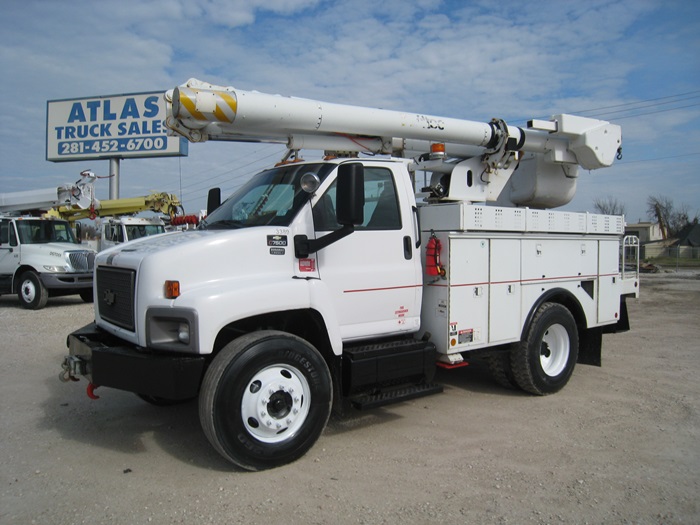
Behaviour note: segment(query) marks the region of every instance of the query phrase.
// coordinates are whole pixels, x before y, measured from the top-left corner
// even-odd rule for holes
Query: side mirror
[[[344,226],[350,226],[359,225],[364,222],[364,206],[365,202],[364,191],[364,166],[360,163],[355,162],[341,164],[338,169],[336,196],[336,210],[337,222]]]
[[[361,225],[364,221],[364,169],[363,164],[356,162],[342,164],[339,167],[336,182],[336,221],[343,227],[317,239],[308,239],[306,235],[296,235],[294,239],[295,257],[302,259],[336,242],[353,233],[355,225]]]
[[[211,213],[221,205],[221,188],[211,188],[208,193],[207,206],[207,215],[211,214]]]
[[[78,243],[82,243],[82,223],[78,222],[76,222],[75,227]]]

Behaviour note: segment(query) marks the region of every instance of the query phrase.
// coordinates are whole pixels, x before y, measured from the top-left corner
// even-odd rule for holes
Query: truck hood
[[[174,256],[181,257],[198,250],[207,245],[214,239],[223,235],[237,233],[233,231],[187,231],[185,232],[173,232],[139,239],[117,245],[99,253],[96,262],[100,265],[105,265],[125,267],[136,269],[142,260],[150,255],[159,254],[163,257],[169,258]]]
[[[187,282],[199,285],[218,280],[236,278],[245,278],[259,273],[292,272],[294,256],[292,235],[277,235],[278,228],[272,227],[256,227],[246,229],[173,232],[145,238],[119,245],[98,254],[96,266],[109,266],[138,270],[140,284],[139,293],[154,285],[161,291],[164,279],[179,280],[185,293]]]
[[[37,244],[25,244],[21,245],[23,259],[29,261],[38,271],[43,272],[48,270],[45,266],[54,267],[66,267],[67,264],[72,268],[69,257],[69,252],[85,252],[94,253],[94,251],[82,245],[70,243],[56,242],[51,243]]]

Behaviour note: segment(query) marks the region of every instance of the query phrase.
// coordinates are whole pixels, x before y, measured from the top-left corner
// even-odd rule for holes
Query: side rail
[[[623,280],[628,279],[638,279],[639,275],[639,246],[640,246],[638,237],[632,235],[628,235],[623,238],[620,264],[621,270],[621,276]]]

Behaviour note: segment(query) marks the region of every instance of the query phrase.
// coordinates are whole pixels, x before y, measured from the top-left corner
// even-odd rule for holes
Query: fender
[[[526,318],[521,331],[521,340],[524,340],[529,327],[536,312],[543,303],[548,302],[554,302],[559,303],[567,307],[571,312],[580,328],[586,329],[588,324],[584,311],[578,300],[572,292],[563,288],[553,288],[546,291],[535,301]]]
[[[212,282],[174,300],[171,307],[190,308],[198,312],[199,325],[197,329],[200,353],[207,354],[212,352],[217,335],[229,325],[243,319],[282,311],[310,309],[316,310],[321,316],[327,328],[328,337],[335,355],[342,354],[342,343],[337,315],[334,309],[330,293],[324,283],[317,279],[304,279],[292,278],[288,275],[281,275],[279,280],[269,276],[259,275],[227,284],[220,281]]]

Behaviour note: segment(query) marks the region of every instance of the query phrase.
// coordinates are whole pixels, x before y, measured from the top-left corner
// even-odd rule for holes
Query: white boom
[[[95,204],[94,187],[95,175],[88,171],[81,172],[82,179],[73,184],[66,184],[52,188],[6,193],[0,193],[0,212],[20,212],[47,211],[53,208],[62,207],[81,209],[86,209]]]
[[[564,114],[553,116],[549,121],[531,120],[526,129],[509,126],[499,118],[487,123],[388,110],[351,106],[249,91],[213,85],[191,78],[187,83],[166,93],[167,127],[194,142],[218,140],[283,143],[291,150],[314,149],[338,152],[365,152],[406,156],[429,153],[433,144],[440,144],[445,158],[426,162],[429,157],[424,155],[414,169],[432,171],[431,187],[435,197],[443,200],[475,202],[495,202],[501,205],[543,207],[556,207],[567,203],[574,196],[578,165],[589,170],[610,166],[621,148],[621,128],[604,121]]]

